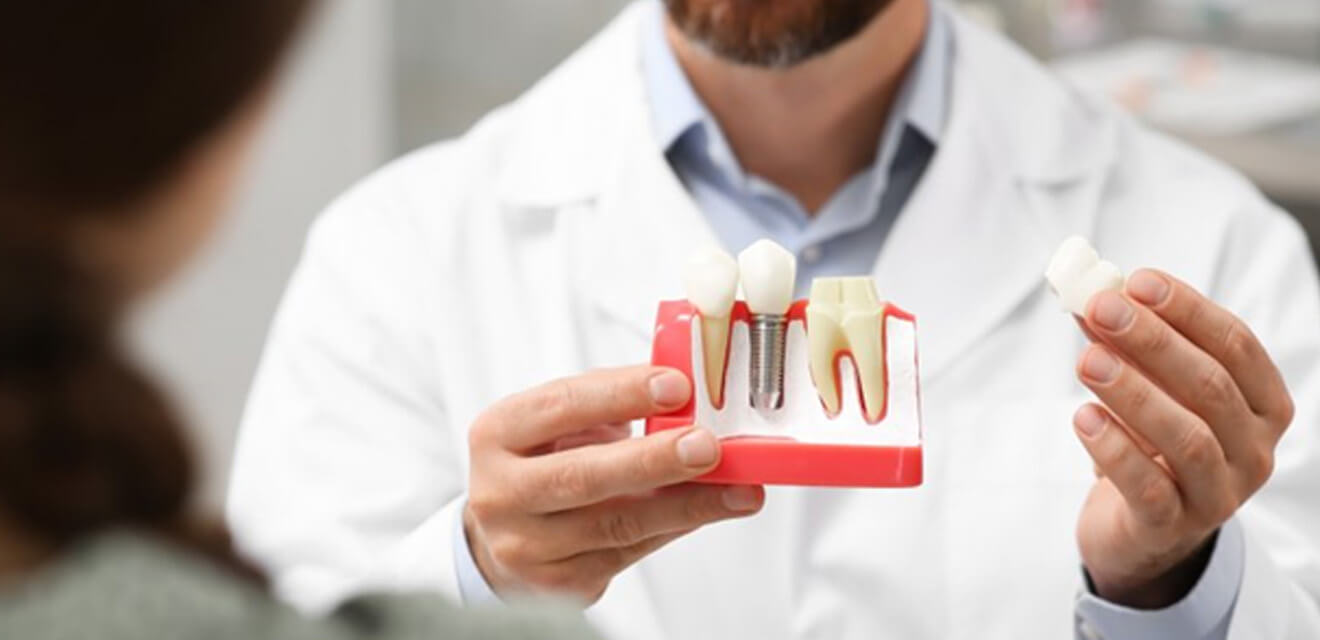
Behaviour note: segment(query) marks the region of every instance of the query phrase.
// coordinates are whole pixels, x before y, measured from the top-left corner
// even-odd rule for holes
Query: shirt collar
[[[666,153],[672,150],[689,130],[704,126],[716,137],[720,137],[718,126],[692,87],[668,43],[665,32],[665,16],[662,2],[655,2],[648,18],[642,21],[644,31],[642,63],[657,141]],[[900,116],[901,120],[921,134],[933,145],[938,144],[943,131],[947,113],[949,40],[948,26],[941,12],[932,10],[922,47],[900,89],[893,113]]]

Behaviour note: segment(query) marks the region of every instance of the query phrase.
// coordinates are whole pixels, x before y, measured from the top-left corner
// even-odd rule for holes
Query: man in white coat
[[[924,0],[655,0],[637,3],[523,97],[487,117],[463,137],[422,150],[380,171],[333,204],[316,225],[273,328],[241,435],[228,514],[243,546],[271,568],[280,593],[313,612],[365,588],[438,589],[472,604],[527,592],[577,595],[601,630],[618,638],[1320,638],[1320,442],[1320,292],[1310,252],[1298,226],[1234,174],[1067,88],[1007,42]],[[872,273],[886,297],[918,314],[927,458],[924,487],[890,491],[686,485],[718,462],[716,440],[701,427],[628,438],[628,423],[685,404],[692,389],[681,373],[645,366],[655,302],[678,296],[680,267],[692,250],[715,242],[734,252],[761,235],[773,238],[799,255],[801,288],[818,275]],[[1105,257],[1134,271],[1123,290],[1094,296],[1079,331],[1042,286],[1041,273],[1061,238],[1089,236]]]

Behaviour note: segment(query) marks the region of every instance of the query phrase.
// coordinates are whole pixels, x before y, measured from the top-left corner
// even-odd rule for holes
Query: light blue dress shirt
[[[724,246],[736,250],[768,236],[798,256],[798,294],[804,294],[815,276],[871,274],[887,235],[937,149],[947,118],[955,41],[948,16],[936,5],[921,49],[900,89],[878,145],[874,163],[851,178],[813,216],[786,191],[742,169],[720,128],[693,89],[664,36],[664,7],[658,1],[642,25],[642,64],[657,144]],[[1086,591],[1079,594],[1075,611],[1076,631],[1079,638],[1225,640],[1242,573],[1245,552],[1241,529],[1234,519],[1222,528],[1204,574],[1188,596],[1171,607],[1157,611],[1139,611],[1112,604]],[[469,604],[497,602],[498,597],[483,579],[471,555],[460,516],[455,518],[454,556],[462,599]],[[1004,579],[1013,579],[1007,566]]]

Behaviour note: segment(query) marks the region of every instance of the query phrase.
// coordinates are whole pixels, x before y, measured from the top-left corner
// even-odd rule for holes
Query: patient
[[[306,0],[234,0],[199,2],[43,0],[0,4],[0,638],[359,638],[577,638],[589,635],[580,619],[513,610],[482,614],[461,611],[437,598],[386,596],[356,599],[323,620],[303,619],[268,596],[261,575],[234,554],[222,527],[190,510],[195,465],[170,403],[124,354],[119,335],[125,314],[194,252],[223,208],[260,122],[277,62],[306,10]]]

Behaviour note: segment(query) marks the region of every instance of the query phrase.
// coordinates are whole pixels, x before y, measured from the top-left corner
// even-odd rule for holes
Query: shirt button
[[[823,257],[824,251],[819,245],[814,245],[804,249],[801,256],[803,261],[808,264],[813,264],[820,261]]]

